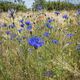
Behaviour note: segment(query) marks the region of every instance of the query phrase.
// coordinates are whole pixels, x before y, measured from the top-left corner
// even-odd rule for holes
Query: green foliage
[[[11,2],[0,2],[0,9],[2,9],[4,11],[8,11],[8,9],[13,8],[17,10],[18,11],[26,11],[27,9],[25,5],[13,3]]]
[[[56,1],[58,2],[52,1],[48,1],[48,2],[44,0],[35,0],[35,2],[33,4],[33,9],[37,10],[36,9],[38,5],[40,5],[44,8],[42,9],[50,10],[48,11],[56,9],[54,10],[72,10],[79,9],[80,7],[79,3],[78,5],[75,5],[71,3],[66,2],[62,2]]]
[[[26,11],[27,10],[26,6],[22,5],[17,5],[17,8],[16,9],[20,11]]]
[[[47,2],[47,10],[54,10],[52,9],[59,10],[72,10],[80,8],[80,5],[76,5],[76,6],[73,4],[65,2]]]

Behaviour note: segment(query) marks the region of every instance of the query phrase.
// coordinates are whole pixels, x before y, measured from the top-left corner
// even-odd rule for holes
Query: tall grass
[[[12,28],[8,26],[11,24],[12,24],[13,20],[12,18],[8,18],[7,15],[7,13],[1,14],[1,20],[3,20],[1,24],[0,22],[0,80],[80,80],[80,46],[79,48],[78,46],[80,43],[80,26],[78,23],[79,19],[78,18],[80,17],[79,15],[75,16],[76,12],[77,11],[72,11],[68,12],[62,11],[58,16],[53,12],[50,13],[46,12],[42,14],[42,13],[32,12],[28,14],[29,13],[16,13],[14,21],[14,23],[16,27]],[[45,44],[37,49],[36,49],[28,44],[28,38],[30,38],[33,36],[38,36],[42,38],[45,42]],[[32,24],[32,35],[29,33],[31,32],[25,29],[28,27],[25,23],[29,19]],[[53,27],[51,29],[46,26],[45,24],[46,24],[49,17],[54,20],[49,24]],[[43,35],[45,31],[50,33],[50,37],[46,37]],[[23,27],[21,27],[20,24],[22,24],[18,21],[23,19],[24,21],[22,22],[26,25]],[[65,14],[69,15],[69,17],[68,19],[64,19],[61,17]],[[10,38],[12,34],[16,34],[18,36],[13,37],[12,39]],[[58,42],[57,44],[52,42],[52,40],[57,40]],[[72,36],[67,36],[67,34],[75,34]],[[10,35],[9,33],[7,36],[6,31],[10,31]],[[17,30],[22,29],[21,33]],[[61,21],[59,23],[59,19],[63,21]],[[5,23],[7,25],[1,25]],[[78,48],[77,50],[77,46]]]

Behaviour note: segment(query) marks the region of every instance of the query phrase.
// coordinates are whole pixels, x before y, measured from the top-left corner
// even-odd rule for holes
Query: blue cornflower
[[[45,32],[43,35],[43,36],[48,37],[50,36],[50,33],[49,32]]]
[[[44,45],[44,40],[42,38],[35,36],[32,37],[28,39],[28,44],[32,46],[36,49]]]
[[[54,27],[50,25],[48,26],[47,27],[51,29],[52,28]]]
[[[15,28],[17,26],[13,23],[9,25],[9,28]]]
[[[11,32],[10,31],[6,31],[6,33],[8,36]]]
[[[21,33],[23,29],[19,29],[18,32]]]
[[[27,28],[28,32],[29,31],[32,29],[32,25],[29,25]]]
[[[19,25],[22,27],[24,27],[24,24]]]
[[[16,11],[17,10],[11,9],[8,10],[9,17],[14,19],[15,16],[14,15]]]
[[[52,28],[54,27],[52,26],[48,23],[47,22],[46,26],[51,29]]]
[[[59,15],[61,13],[58,11],[53,12],[57,15]]]
[[[7,24],[6,23],[2,23],[1,22],[0,27],[7,27]]]
[[[31,22],[30,21],[26,21],[25,24],[27,25],[31,25]]]
[[[71,37],[75,35],[73,34],[67,34],[67,37],[71,38]]]
[[[66,15],[61,16],[65,19],[68,19],[68,16]]]
[[[54,39],[53,41],[52,39],[52,43],[57,44],[59,43],[59,41]]]
[[[21,23],[23,23],[25,21],[22,19],[18,21]]]
[[[48,23],[50,23],[54,21],[52,19],[48,19]]]

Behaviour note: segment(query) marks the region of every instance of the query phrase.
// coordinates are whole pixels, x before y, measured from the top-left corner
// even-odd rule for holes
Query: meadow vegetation
[[[65,10],[61,8],[63,10],[59,10],[55,9],[50,11],[50,8],[49,11],[48,11],[44,9],[39,5],[37,9],[39,11],[34,11],[20,12],[16,11],[14,7],[14,10],[13,7],[9,9],[8,10],[8,12],[0,12],[0,80],[80,80],[80,10],[79,8],[75,9],[67,10],[66,8]],[[2,9],[5,11],[7,10],[7,9]]]

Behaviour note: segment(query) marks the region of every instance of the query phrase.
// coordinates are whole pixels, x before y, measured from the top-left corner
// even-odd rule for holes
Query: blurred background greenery
[[[76,4],[76,5],[69,2],[65,0],[66,1],[59,1],[61,0],[56,1],[52,1],[40,0],[34,0],[34,2],[32,6],[32,8],[27,8],[26,4],[25,6],[25,1],[21,0],[0,0],[0,9],[3,11],[7,11],[8,9],[13,8],[17,10],[18,11],[22,11],[33,10],[37,10],[37,6],[40,5],[41,5],[43,9],[50,11],[55,10],[72,10],[79,9],[80,8],[80,4]]]

